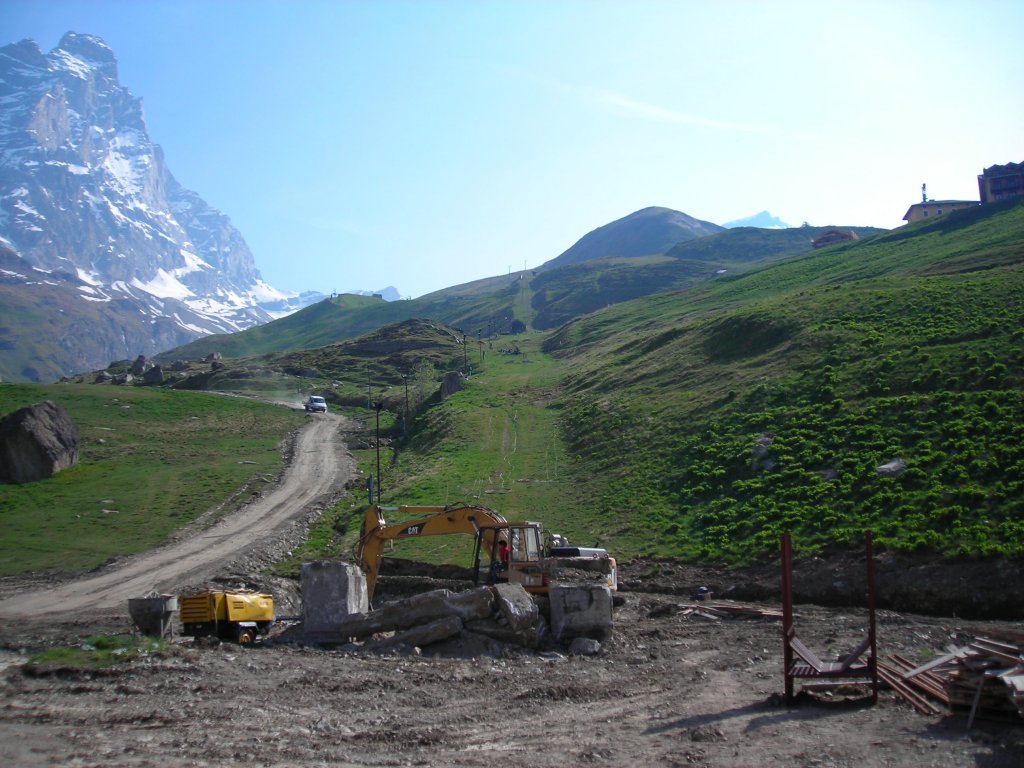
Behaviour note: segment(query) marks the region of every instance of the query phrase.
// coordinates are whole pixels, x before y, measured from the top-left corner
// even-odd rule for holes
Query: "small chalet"
[[[939,216],[950,211],[978,206],[979,201],[951,200],[926,200],[910,206],[903,218],[908,223],[935,216]]]

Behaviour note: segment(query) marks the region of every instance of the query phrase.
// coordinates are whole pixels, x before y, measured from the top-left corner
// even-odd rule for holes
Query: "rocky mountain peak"
[[[0,113],[0,242],[33,269],[75,278],[69,286],[88,308],[90,316],[131,305],[154,330],[149,342],[132,333],[132,348],[123,348],[129,335],[107,317],[98,323],[113,337],[93,366],[99,368],[113,358],[155,353],[209,333],[233,332],[268,320],[272,316],[258,305],[289,298],[263,282],[245,241],[224,214],[208,205],[197,193],[182,187],[169,171],[162,150],[150,140],[140,100],[119,83],[115,52],[98,36],[68,32],[53,51],[43,56],[35,42],[27,40],[0,48],[0,94],[5,108]]]
[[[61,57],[61,53],[67,54],[83,64],[86,68],[101,70],[110,77],[117,78],[117,61],[113,51],[101,38],[91,35],[68,32],[61,39],[52,56]]]

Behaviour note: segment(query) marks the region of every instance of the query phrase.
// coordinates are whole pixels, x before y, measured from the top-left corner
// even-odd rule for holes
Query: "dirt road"
[[[340,436],[343,418],[332,414],[319,414],[311,417],[299,434],[291,463],[278,486],[261,498],[194,535],[181,535],[172,543],[129,559],[92,577],[78,579],[53,588],[22,593],[0,601],[0,620],[38,618],[56,614],[66,615],[114,608],[123,609],[129,598],[142,596],[152,591],[171,591],[176,584],[202,581],[216,575],[220,568],[238,554],[269,538],[303,514],[307,507],[336,493],[354,474],[354,463]]]

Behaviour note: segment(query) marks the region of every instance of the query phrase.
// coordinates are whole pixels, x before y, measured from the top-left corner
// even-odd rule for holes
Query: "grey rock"
[[[602,647],[601,643],[595,639],[583,637],[576,637],[570,644],[568,651],[570,655],[578,655],[591,656],[596,655],[601,652]]]
[[[876,473],[881,476],[894,476],[899,474],[907,468],[906,462],[901,459],[895,459],[876,467]]]
[[[24,483],[45,479],[62,470],[78,463],[80,438],[77,427],[64,407],[50,400],[18,410],[0,419],[0,482],[13,483]]]
[[[446,398],[463,389],[463,375],[457,371],[450,371],[445,373],[440,389],[442,398]]]
[[[164,376],[162,368],[160,365],[155,365],[146,370],[143,376],[143,384],[151,386],[157,386],[164,383]]]

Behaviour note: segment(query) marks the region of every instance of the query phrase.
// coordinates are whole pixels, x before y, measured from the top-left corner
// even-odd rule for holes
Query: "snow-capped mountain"
[[[721,226],[727,228],[752,227],[766,229],[786,229],[791,228],[791,225],[787,224],[767,211],[763,211],[754,215],[725,223]]]
[[[65,363],[51,359],[39,370],[73,372],[72,364],[102,368],[110,360],[151,354],[206,334],[231,332],[264,322],[307,303],[297,296],[276,290],[263,281],[245,241],[226,216],[177,183],[167,167],[160,147],[149,140],[141,102],[119,84],[116,57],[98,37],[68,32],[55,49],[44,55],[34,41],[26,40],[0,48],[0,242],[23,261],[22,268],[2,273],[1,310],[23,271],[26,290],[42,281],[67,287],[92,309],[68,333],[105,335],[98,358]],[[154,333],[149,339],[118,332],[124,313],[141,313]],[[0,329],[0,357],[17,345],[17,339],[5,339],[10,327]],[[27,379],[5,366],[0,375]],[[75,313],[66,300],[59,311]]]

